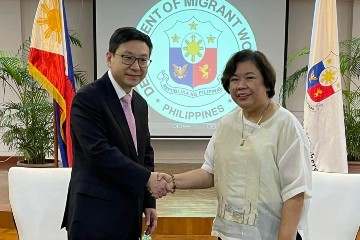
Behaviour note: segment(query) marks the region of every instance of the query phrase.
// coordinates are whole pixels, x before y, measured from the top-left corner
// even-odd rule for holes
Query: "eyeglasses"
[[[152,60],[145,58],[137,58],[133,56],[129,55],[122,55],[114,53],[114,55],[117,55],[121,57],[122,59],[122,63],[127,65],[131,65],[135,63],[135,61],[138,61],[138,65],[142,68],[147,68],[150,64],[152,61]]]

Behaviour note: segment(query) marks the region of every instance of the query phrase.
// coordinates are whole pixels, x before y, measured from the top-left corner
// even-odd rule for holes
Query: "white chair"
[[[308,217],[310,240],[354,240],[360,225],[360,174],[345,174],[335,173],[313,172],[313,196],[311,200]]]
[[[9,169],[8,179],[9,181],[9,197],[10,203],[20,240],[67,240],[67,234],[65,229],[60,229],[64,211],[69,181],[70,180],[71,168],[31,168],[13,167]]]

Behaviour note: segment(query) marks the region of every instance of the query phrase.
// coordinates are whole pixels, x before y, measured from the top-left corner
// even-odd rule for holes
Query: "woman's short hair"
[[[230,93],[229,92],[230,79],[234,74],[237,68],[237,64],[240,63],[249,61],[255,64],[255,65],[261,73],[264,80],[264,84],[267,90],[267,94],[270,99],[275,95],[276,74],[274,69],[266,57],[262,52],[246,49],[238,52],[233,55],[228,61],[223,72],[221,79],[222,84],[226,92]]]
[[[110,39],[109,44],[109,49],[108,51],[114,54],[118,48],[120,44],[133,40],[138,40],[146,43],[149,48],[149,55],[151,55],[151,53],[153,46],[151,40],[149,36],[133,27],[123,27],[115,30]]]

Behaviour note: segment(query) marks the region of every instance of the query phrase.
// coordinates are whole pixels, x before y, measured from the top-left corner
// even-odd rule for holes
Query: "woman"
[[[274,89],[276,78],[274,69],[263,54],[259,51],[243,50],[238,52],[230,58],[226,66],[221,80],[224,88],[230,95],[239,108],[223,117],[209,143],[205,153],[205,161],[201,168],[172,176],[174,188],[182,189],[215,187],[218,200],[217,214],[214,220],[212,234],[223,240],[230,239],[263,240],[302,239],[297,231],[301,233],[303,239],[309,239],[307,229],[307,222],[306,218],[311,192],[311,172],[309,148],[308,140],[300,123],[290,112],[271,100],[275,93]],[[171,181],[168,176],[161,174],[161,176]]]

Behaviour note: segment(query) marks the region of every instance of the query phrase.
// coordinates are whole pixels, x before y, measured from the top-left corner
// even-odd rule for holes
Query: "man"
[[[71,133],[73,144],[74,162],[62,227],[66,227],[69,239],[104,240],[136,240],[140,238],[142,213],[144,212],[148,227],[147,232],[152,233],[157,225],[157,217],[155,207],[155,200],[150,193],[155,197],[162,197],[173,187],[164,180],[157,180],[157,173],[153,172],[154,168],[154,156],[153,149],[150,144],[150,135],[148,125],[148,107],[146,101],[132,88],[139,84],[147,74],[152,46],[150,37],[132,27],[118,28],[110,38],[109,47],[106,58],[109,71],[98,80],[79,90],[73,100],[71,114]],[[125,99],[130,99],[131,103],[127,103]]]

